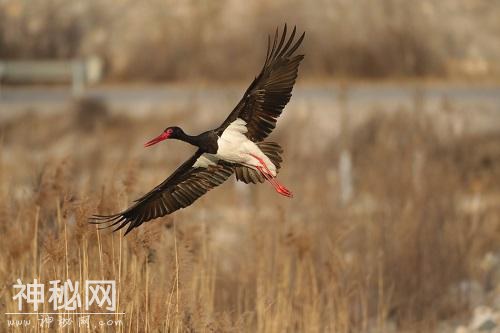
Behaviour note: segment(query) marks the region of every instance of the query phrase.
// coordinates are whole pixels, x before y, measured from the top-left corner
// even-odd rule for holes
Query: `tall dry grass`
[[[126,314],[111,317],[124,320],[118,331],[253,332],[351,332],[432,331],[439,322],[460,316],[469,308],[467,295],[452,293],[460,282],[475,279],[483,282],[478,263],[486,252],[498,250],[500,224],[497,206],[484,206],[479,209],[466,209],[470,197],[488,198],[498,191],[498,166],[496,157],[499,137],[488,135],[458,138],[443,137],[425,113],[402,111],[394,115],[377,116],[350,132],[340,147],[336,137],[324,148],[301,148],[294,133],[314,125],[294,120],[274,137],[285,146],[285,164],[279,178],[296,193],[293,201],[280,197],[266,184],[258,186],[235,186],[232,179],[185,210],[142,226],[124,239],[119,233],[99,232],[86,221],[91,214],[116,212],[168,175],[188,154],[185,144],[172,142],[146,152],[139,144],[158,132],[158,124],[172,124],[183,120],[168,115],[145,118],[130,118],[106,112],[106,104],[87,102],[69,113],[43,116],[35,113],[1,123],[0,176],[0,282],[0,312],[17,312],[12,285],[18,279],[47,281],[68,278],[81,283],[88,279],[115,279],[118,285],[118,311]],[[340,149],[347,149],[353,154],[355,197],[345,205],[339,200],[337,162]],[[101,113],[87,114],[90,105],[101,109]]]

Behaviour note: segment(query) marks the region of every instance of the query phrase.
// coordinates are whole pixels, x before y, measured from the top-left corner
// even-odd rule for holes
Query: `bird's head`
[[[177,139],[181,137],[184,133],[182,129],[176,126],[172,126],[174,127],[169,127],[164,130],[160,135],[147,142],[144,146],[147,147],[151,146],[164,140],[169,139]]]

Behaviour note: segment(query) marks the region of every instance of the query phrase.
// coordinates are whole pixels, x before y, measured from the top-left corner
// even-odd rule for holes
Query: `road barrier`
[[[77,97],[82,95],[86,86],[100,81],[102,77],[102,60],[97,57],[90,57],[86,59],[60,60],[0,60],[0,94],[2,83],[14,83],[18,84],[25,83],[31,84],[38,83],[71,83],[71,91],[73,96]]]

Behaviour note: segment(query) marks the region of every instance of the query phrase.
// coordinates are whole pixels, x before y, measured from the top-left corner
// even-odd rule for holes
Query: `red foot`
[[[292,198],[293,196],[292,192],[285,187],[285,186],[278,182],[278,180],[274,177],[273,177],[271,172],[263,160],[259,157],[251,153],[249,154],[260,162],[261,166],[257,166],[257,168],[263,175],[266,179],[266,180],[270,182],[278,193],[282,195],[287,197]]]
[[[262,167],[261,166],[257,166],[257,168],[262,174],[266,179],[266,180],[270,182],[278,193],[282,195],[287,197],[292,198],[293,196],[292,192],[285,187],[285,186],[278,182],[276,178],[271,176],[269,171],[266,166],[266,168],[268,172],[264,171]]]
[[[282,184],[278,184],[279,187],[275,187],[276,191],[280,194],[287,197],[292,198],[293,198],[293,193],[284,186]]]

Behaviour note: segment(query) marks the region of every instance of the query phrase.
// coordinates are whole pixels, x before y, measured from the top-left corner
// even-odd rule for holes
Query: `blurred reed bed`
[[[286,22],[308,32],[302,51],[308,56],[300,74],[314,78],[335,77],[378,78],[447,77],[498,78],[500,48],[496,42],[500,31],[498,2],[489,0],[470,1],[466,0],[421,1],[389,0],[372,1],[364,0],[354,2],[341,0],[287,1],[283,0],[242,2],[235,0],[209,1],[194,1],[152,0],[145,2],[126,0],[114,1],[9,0],[0,2],[0,59],[25,58],[46,59],[83,57],[95,55],[104,58],[108,81],[137,80],[142,81],[179,80],[231,81],[245,79],[255,74],[264,59],[267,35]]]
[[[158,131],[159,124],[173,124],[182,120],[169,115],[133,118],[109,112],[103,102],[89,100],[78,103],[66,113],[42,116],[34,112],[3,122],[0,127],[0,231],[2,235],[0,250],[1,312],[17,312],[12,285],[18,277],[30,282],[35,277],[42,281],[70,278],[81,283],[88,279],[115,279],[118,285],[118,311],[126,314],[113,316],[124,321],[117,331],[248,332],[391,332],[432,331],[441,321],[461,317],[470,309],[467,294],[453,292],[462,281],[475,280],[487,283],[486,274],[479,264],[486,253],[498,251],[499,233],[498,205],[490,204],[499,192],[499,136],[490,134],[459,136],[446,135],[423,110],[402,110],[394,114],[378,113],[350,130],[341,141],[338,136],[331,136],[327,145],[303,147],[297,134],[315,125],[293,118],[273,137],[285,147],[285,163],[279,178],[294,191],[295,199],[287,200],[279,196],[266,184],[258,186],[237,186],[233,179],[208,194],[188,209],[144,225],[124,239],[119,233],[99,232],[86,221],[91,214],[116,212],[166,177],[191,152],[183,143],[170,142],[156,149],[144,150],[140,144]],[[348,150],[352,156],[354,196],[347,201],[340,200],[338,162],[341,150]]]

